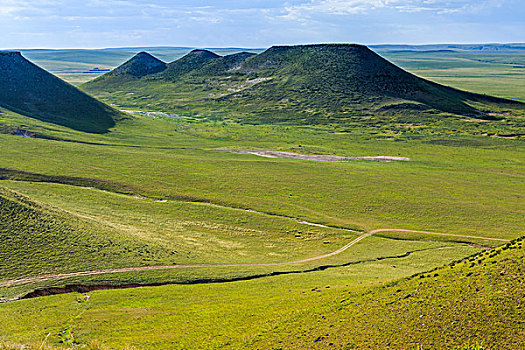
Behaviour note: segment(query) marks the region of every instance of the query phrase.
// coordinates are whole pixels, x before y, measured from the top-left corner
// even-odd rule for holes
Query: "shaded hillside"
[[[281,326],[290,331],[290,336],[283,338],[266,338],[262,347],[258,342],[256,348],[266,348],[273,344],[288,349],[320,348],[355,349],[473,349],[475,344],[483,345],[483,349],[525,349],[525,270],[523,238],[498,248],[475,255],[450,265],[397,282],[362,295],[343,295],[324,312],[317,310],[316,315],[311,312]]]
[[[486,119],[497,119],[492,112],[510,108],[525,112],[524,105],[517,102],[461,91],[425,80],[411,74],[392,64],[364,46],[345,44],[322,44],[324,45],[275,46],[257,55],[242,53],[222,57],[205,50],[195,50],[177,61],[170,63],[164,72],[144,76],[140,81],[124,82],[120,79],[107,79],[102,83],[96,80],[85,85],[85,89],[114,103],[128,107],[155,107],[174,111],[195,110],[206,113],[227,113],[229,118],[234,115],[247,122],[281,122],[307,124],[338,123],[357,118],[380,116],[397,116],[414,121],[434,120],[452,115]]]
[[[19,52],[0,52],[0,106],[21,114],[44,121],[54,123],[82,131],[99,133],[106,132],[115,125],[115,120],[122,116],[119,112],[56,77],[28,61]]]

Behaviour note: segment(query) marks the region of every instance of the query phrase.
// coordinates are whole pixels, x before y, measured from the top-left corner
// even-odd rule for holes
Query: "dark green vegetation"
[[[149,74],[138,80],[131,74],[127,76],[108,74],[83,85],[85,90],[107,101],[128,109],[139,108],[154,108],[173,113],[203,115],[258,124],[262,123],[361,125],[377,124],[383,122],[408,126],[439,123],[454,124],[466,117],[483,120],[499,120],[507,117],[514,124],[516,117],[522,117],[525,110],[523,103],[455,90],[417,77],[397,67],[365,47],[357,45],[309,45],[273,47],[257,55],[241,54],[221,57],[207,50],[195,50],[168,65],[166,70],[155,74]]]
[[[115,121],[123,116],[119,112],[91,97],[28,61],[17,52],[0,52],[0,106],[15,112],[41,120],[54,123],[78,130],[97,133],[106,132],[115,125]]]
[[[86,349],[121,349],[128,345],[138,349],[245,348],[263,349],[324,348],[474,349],[476,344],[491,349],[523,348],[523,252],[521,241],[494,248],[505,243],[484,238],[511,240],[524,235],[523,141],[517,136],[508,139],[481,134],[489,131],[500,136],[520,133],[522,119],[510,113],[492,120],[437,114],[432,123],[422,125],[422,114],[402,114],[416,102],[407,100],[385,109],[365,123],[363,118],[341,123],[298,125],[244,123],[239,114],[210,114],[193,110],[182,115],[137,114],[121,120],[106,134],[89,134],[0,109],[0,197],[2,208],[0,215],[0,298],[10,299],[35,290],[84,290],[142,284],[164,286],[91,291],[87,295],[75,293],[0,303],[0,343],[9,349],[19,344],[78,347],[90,344]],[[125,84],[154,84],[157,78],[167,86],[188,86],[190,79],[209,74],[228,78],[229,69],[251,65],[257,80],[269,60],[246,54],[219,57],[201,50],[157,73],[137,78],[144,65],[163,67],[153,58],[142,55],[117,77]],[[376,232],[340,254],[299,264],[277,265],[208,266],[59,276],[41,281],[34,276],[94,270],[179,264],[259,264],[292,261],[334,252],[363,233],[383,227],[457,234],[450,236],[394,231]],[[411,158],[405,162],[369,162],[356,160],[338,163],[271,158],[206,150],[214,148],[268,149],[300,153],[351,156],[398,156]],[[270,60],[276,72],[299,71],[285,54],[282,61]],[[158,110],[172,98],[156,101],[148,97],[149,110]],[[400,117],[412,120],[412,125],[391,123]],[[253,87],[270,81],[256,80]]]

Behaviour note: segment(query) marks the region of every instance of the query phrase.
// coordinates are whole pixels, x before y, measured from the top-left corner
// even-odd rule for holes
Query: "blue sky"
[[[276,44],[287,44],[333,42],[354,42],[366,44],[393,43],[460,43],[525,42],[525,0],[291,0],[285,1],[273,0],[157,1],[121,0],[0,0],[0,48],[94,48],[127,46],[264,47]]]

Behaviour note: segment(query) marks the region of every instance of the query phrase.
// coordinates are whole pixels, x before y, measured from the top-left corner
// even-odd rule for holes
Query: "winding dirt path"
[[[169,269],[192,268],[215,267],[240,267],[263,266],[275,266],[299,264],[317,260],[323,259],[337,255],[345,251],[362,240],[376,233],[383,232],[401,232],[416,233],[463,238],[478,239],[503,242],[508,242],[509,240],[497,238],[453,234],[424,231],[401,229],[378,229],[367,232],[354,239],[344,246],[333,252],[313,257],[292,261],[268,263],[256,263],[216,264],[191,264],[171,265],[149,266],[108,269],[45,275],[17,279],[0,281],[0,288],[6,287],[10,287],[23,284],[47,281],[75,277],[115,273],[146,271]],[[324,227],[329,227],[319,224],[304,222],[303,223]],[[339,229],[354,232],[356,232],[351,230],[341,228]]]

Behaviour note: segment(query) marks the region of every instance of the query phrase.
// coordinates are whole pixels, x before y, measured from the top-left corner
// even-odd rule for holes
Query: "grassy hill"
[[[148,53],[144,52],[140,52],[132,58],[120,66],[116,69],[106,75],[105,78],[110,78],[115,75],[125,75],[133,77],[139,78],[146,75],[151,74],[157,73],[163,71],[167,68],[167,65],[163,62],[154,57]]]
[[[160,59],[165,62],[171,62],[187,54],[194,48],[184,47],[131,47],[127,48],[87,49],[26,49],[19,50],[26,58],[55,75],[68,82],[75,85],[86,82],[100,76],[102,72],[88,72],[94,68],[109,69],[115,68],[129,60],[139,52],[147,52]],[[245,51],[252,52],[260,52],[264,49],[222,48],[212,48],[213,52],[223,56],[237,53]]]
[[[119,112],[56,77],[28,61],[19,52],[0,52],[0,102],[0,106],[21,114],[44,121],[66,126],[70,128],[87,132],[100,133],[105,132],[115,125],[115,120],[122,117]]]
[[[162,78],[171,81],[175,80],[191,72],[204,66],[209,63],[220,58],[220,56],[210,51],[206,50],[198,50],[196,49],[179,59],[173,62],[169,63],[166,72],[162,72]]]
[[[311,45],[313,46],[273,47],[248,61],[241,69],[246,72],[253,72],[260,76],[269,77],[277,76],[281,78],[277,83],[271,82],[257,85],[254,89],[245,91],[230,97],[234,101],[252,100],[254,105],[269,101],[279,104],[287,104],[280,101],[288,99],[292,104],[299,104],[294,109],[298,114],[301,107],[316,107],[329,113],[344,115],[345,110],[368,108],[368,113],[374,111],[381,113],[396,108],[398,104],[388,105],[396,99],[412,101],[418,104],[406,103],[397,111],[412,113],[432,110],[474,116],[479,115],[479,111],[466,104],[467,98],[474,96],[420,79],[388,62],[367,48],[359,45]]]
[[[449,265],[396,282],[361,295],[351,293],[343,295],[325,310],[314,312],[310,311],[300,314],[278,327],[274,334],[287,334],[281,337],[267,336],[265,341],[256,341],[252,348],[315,349],[329,348],[348,349],[506,349],[525,349],[525,282],[523,272],[525,268],[523,238],[495,249],[477,254]]]
[[[276,46],[256,55],[238,55],[220,57],[207,50],[195,50],[180,59],[168,64],[168,69],[161,73],[147,75],[137,81],[127,81],[117,77],[106,79],[102,77],[84,85],[84,89],[105,100],[129,108],[153,108],[180,113],[202,114],[254,123],[284,122],[294,124],[366,123],[371,119],[390,119],[402,123],[429,123],[452,117],[465,117],[481,119],[498,119],[501,110],[522,115],[525,109],[522,103],[457,90],[419,78],[399,68],[362,45],[327,44],[325,45]]]

